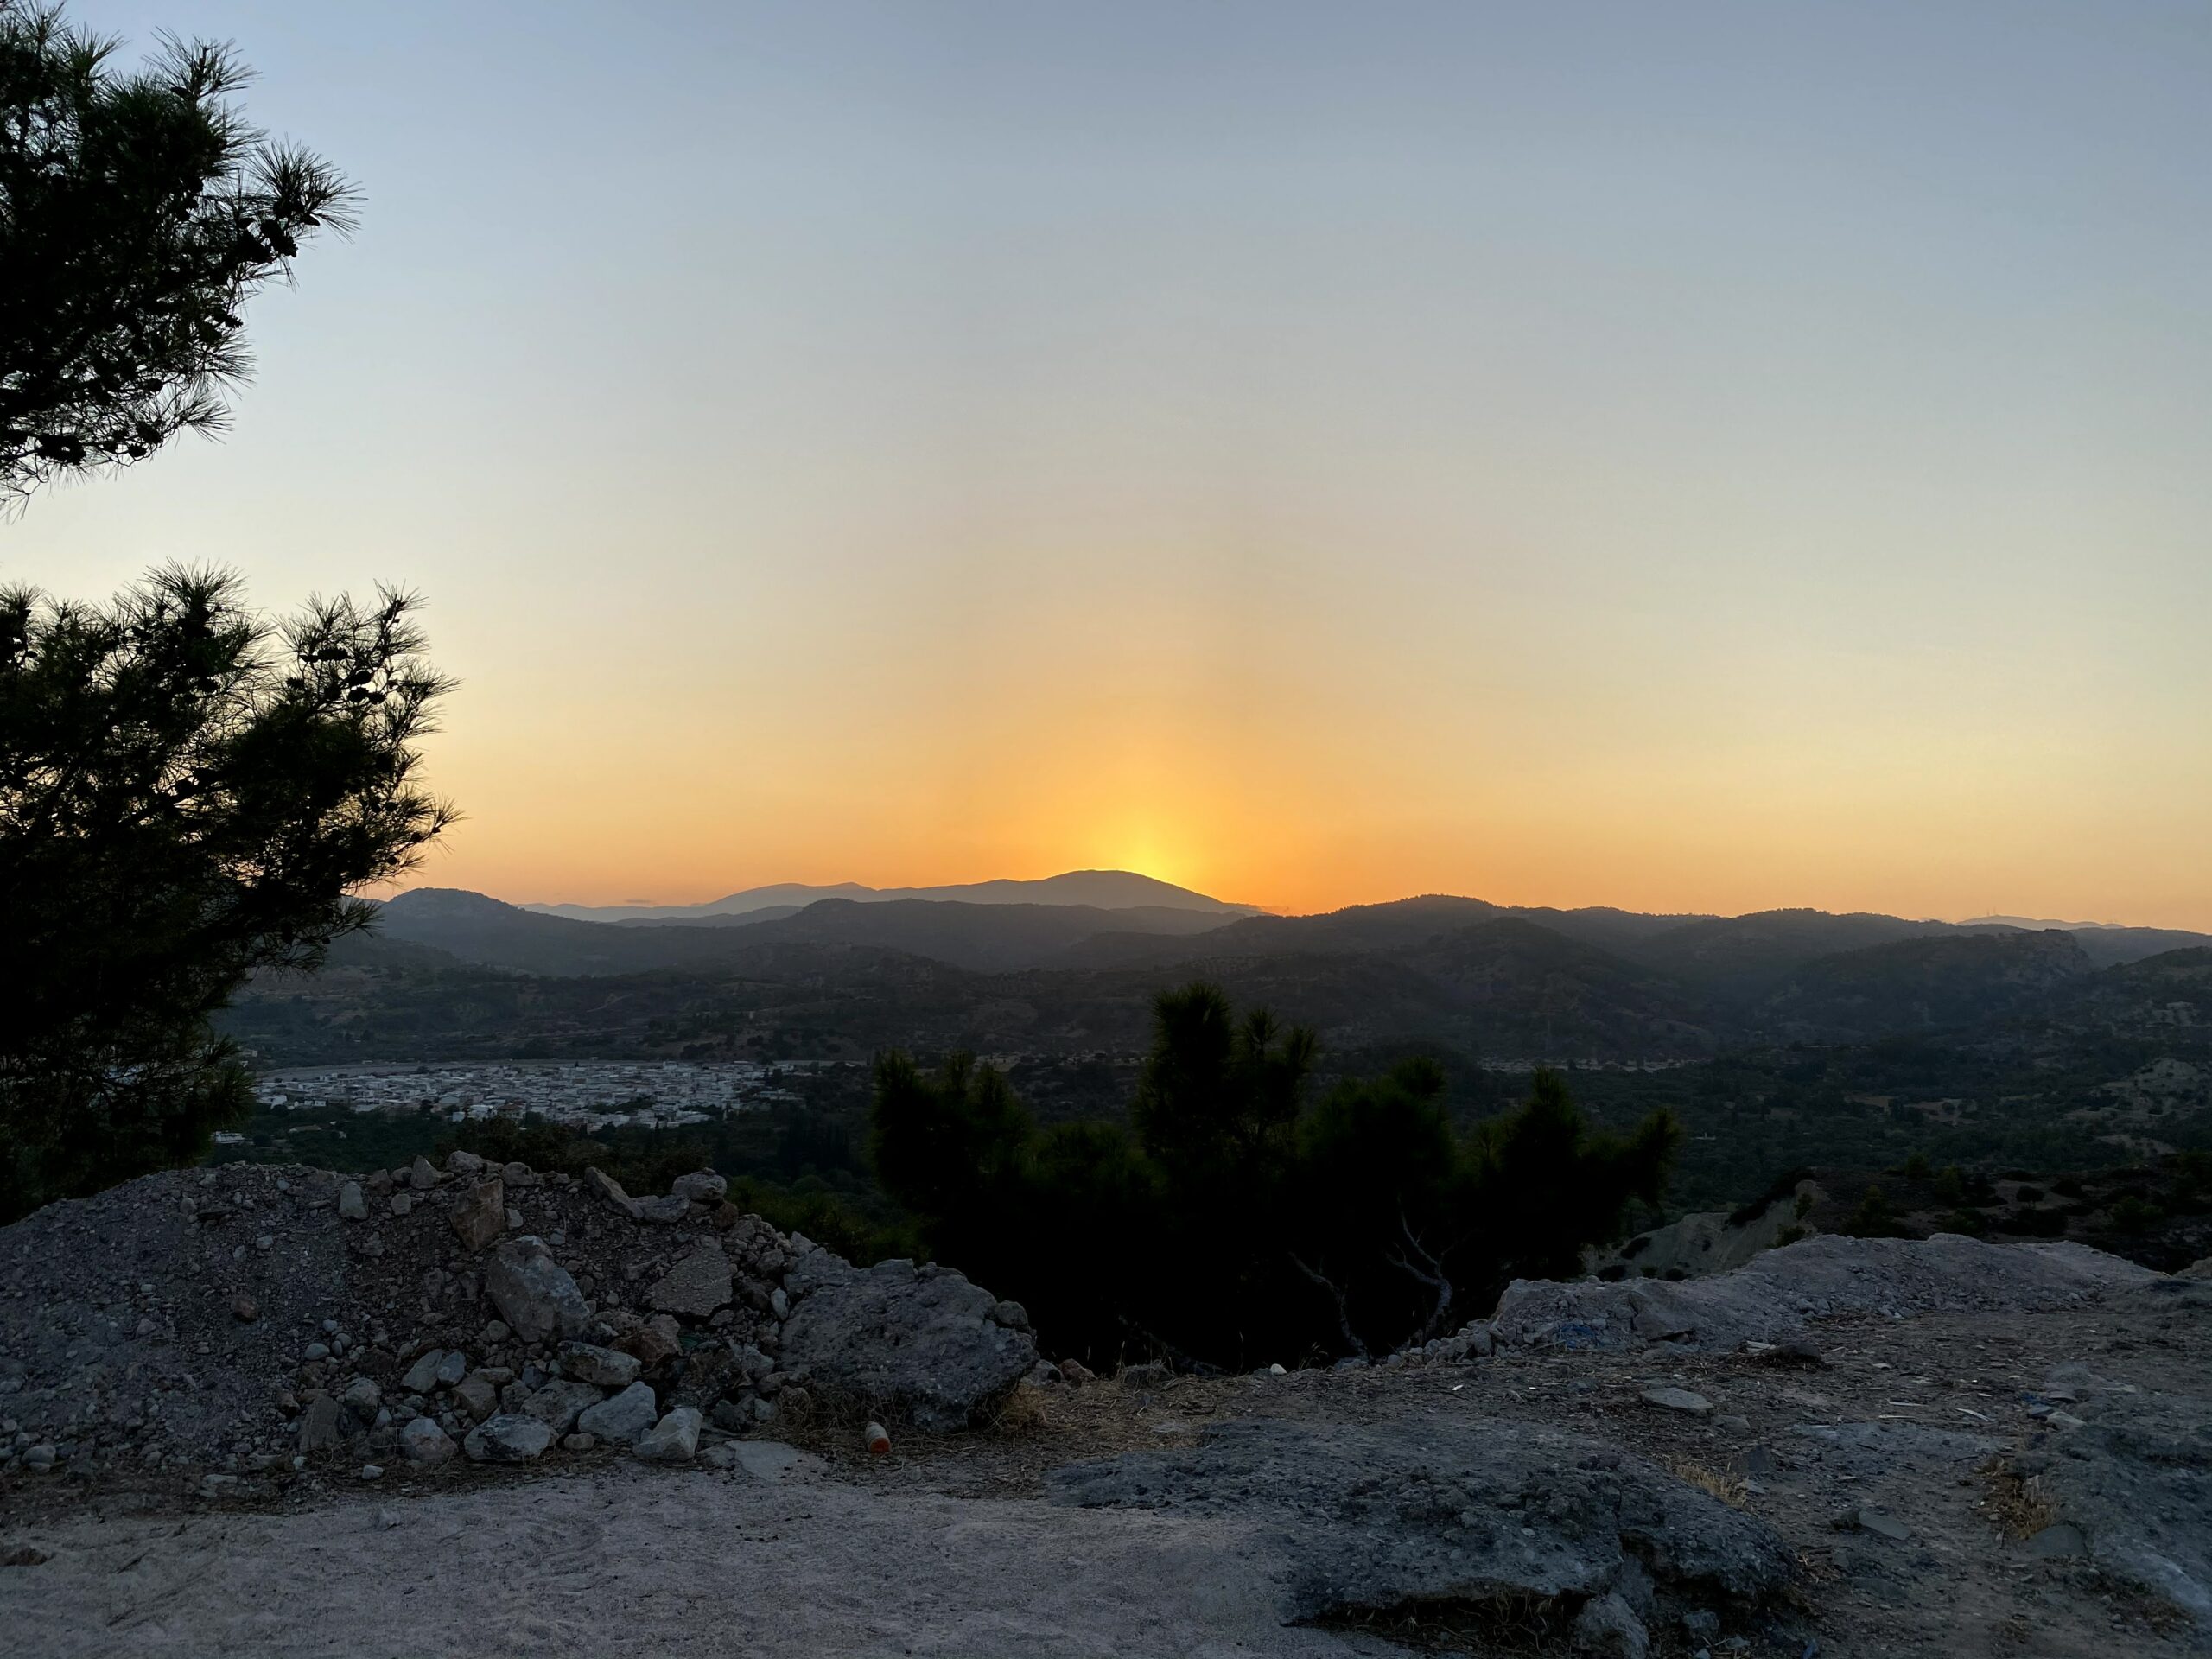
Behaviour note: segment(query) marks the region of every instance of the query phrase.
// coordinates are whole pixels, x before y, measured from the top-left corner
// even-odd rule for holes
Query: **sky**
[[[2212,925],[2212,11],[2191,3],[476,3],[78,0],[79,20],[147,41],[157,29],[233,40],[261,73],[247,110],[359,181],[363,226],[248,312],[260,365],[222,442],[181,442],[127,475],[47,490],[0,531],[0,578],[96,597],[163,559],[232,565],[270,608],[385,580],[423,590],[437,662],[461,677],[428,769],[466,816],[418,879],[522,901],[690,902],[769,880],[935,883],[1116,866],[1290,911],[1447,891],[1509,902],[1732,912],[1781,906]]]

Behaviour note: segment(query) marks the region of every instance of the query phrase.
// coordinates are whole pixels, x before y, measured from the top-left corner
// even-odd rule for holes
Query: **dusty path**
[[[830,1479],[783,1485],[703,1472],[674,1475],[619,1466],[592,1477],[386,1503],[372,1497],[294,1516],[227,1515],[41,1529],[54,1559],[38,1568],[6,1570],[0,1596],[10,1653],[23,1656],[165,1655],[422,1656],[912,1656],[1341,1655],[1358,1650],[1327,1633],[1281,1628],[1264,1562],[1230,1527],[1147,1514],[873,1491]]]

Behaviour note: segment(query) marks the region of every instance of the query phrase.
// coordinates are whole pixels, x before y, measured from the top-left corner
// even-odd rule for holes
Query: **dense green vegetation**
[[[1314,1094],[1315,1039],[1255,1009],[1239,1018],[1218,988],[1199,982],[1157,998],[1154,1040],[1125,1126],[1090,1120],[1040,1128],[999,1072],[957,1054],[931,1073],[895,1052],[879,1062],[873,1108],[874,1164],[886,1190],[912,1212],[936,1255],[1027,1306],[1052,1341],[1093,1357],[1154,1349],[1183,1360],[1232,1367],[1266,1359],[1382,1350],[1446,1332],[1489,1306],[1508,1278],[1573,1272],[1584,1247],[1618,1233],[1633,1200],[1656,1200],[1679,1130],[1662,1112],[1622,1137],[1592,1131],[1556,1073],[1538,1072],[1526,1103],[1461,1134],[1444,1109],[1442,1072],[1422,1059]]]
[[[1679,1116],[1687,1130],[1672,1198],[1686,1209],[1731,1208],[1770,1175],[1800,1164],[1878,1170],[1918,1155],[1934,1165],[2088,1172],[2126,1160],[2126,1148],[2104,1137],[2113,1128],[2130,1128],[2178,1147],[2212,1147],[2212,1114],[2183,1103],[2150,1103],[2137,1120],[2122,1119],[2109,1088],[2171,1050],[2152,1041],[2087,1035],[2036,1052],[1910,1038],[1864,1045],[1749,1049],[1699,1065],[1651,1071],[1593,1071],[1575,1073],[1576,1093],[1601,1121],[1618,1123],[1662,1107]]]

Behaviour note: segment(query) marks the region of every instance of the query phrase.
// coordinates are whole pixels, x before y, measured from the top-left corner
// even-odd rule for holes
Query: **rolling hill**
[[[785,906],[754,914],[652,923],[632,918],[614,925],[548,915],[461,890],[423,888],[403,893],[381,907],[376,935],[384,939],[434,947],[465,962],[541,976],[601,976],[664,969],[716,970],[756,947],[773,944],[833,944],[902,951],[979,971],[1004,971],[1057,962],[1078,944],[1109,929],[1139,933],[1186,934],[1220,927],[1222,912],[1166,905],[1104,909],[1070,904],[987,904],[944,900],[823,899],[795,911]]]
[[[2059,995],[2096,970],[2073,934],[2058,931],[1928,935],[1827,956],[1800,969],[1765,1003],[1764,1012],[1775,1035],[1830,1041],[1963,1027],[2019,1018],[2049,1007]]]
[[[1236,917],[1258,913],[1254,906],[1227,903],[1157,879],[1127,871],[1085,869],[1035,880],[997,880],[936,887],[878,889],[851,882],[824,886],[785,883],[746,889],[701,905],[590,906],[569,904],[529,904],[516,907],[573,920],[669,922],[738,916],[773,909],[788,914],[826,899],[865,903],[916,901],[1082,906],[1105,910],[1177,909]]]

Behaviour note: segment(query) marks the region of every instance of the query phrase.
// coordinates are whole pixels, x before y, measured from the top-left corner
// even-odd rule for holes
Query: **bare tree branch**
[[[1400,1209],[1401,1230],[1413,1255],[1420,1258],[1420,1266],[1402,1254],[1392,1253],[1387,1258],[1392,1265],[1435,1292],[1436,1300],[1428,1318],[1411,1339],[1410,1344],[1424,1343],[1441,1332],[1454,1300],[1455,1290],[1440,1260],[1424,1247]]]
[[[1303,1274],[1329,1294],[1334,1302],[1340,1330],[1345,1340],[1361,1358],[1370,1357],[1370,1351],[1353,1328],[1349,1319],[1345,1293],[1332,1281],[1307,1264],[1294,1252],[1289,1258]]]

